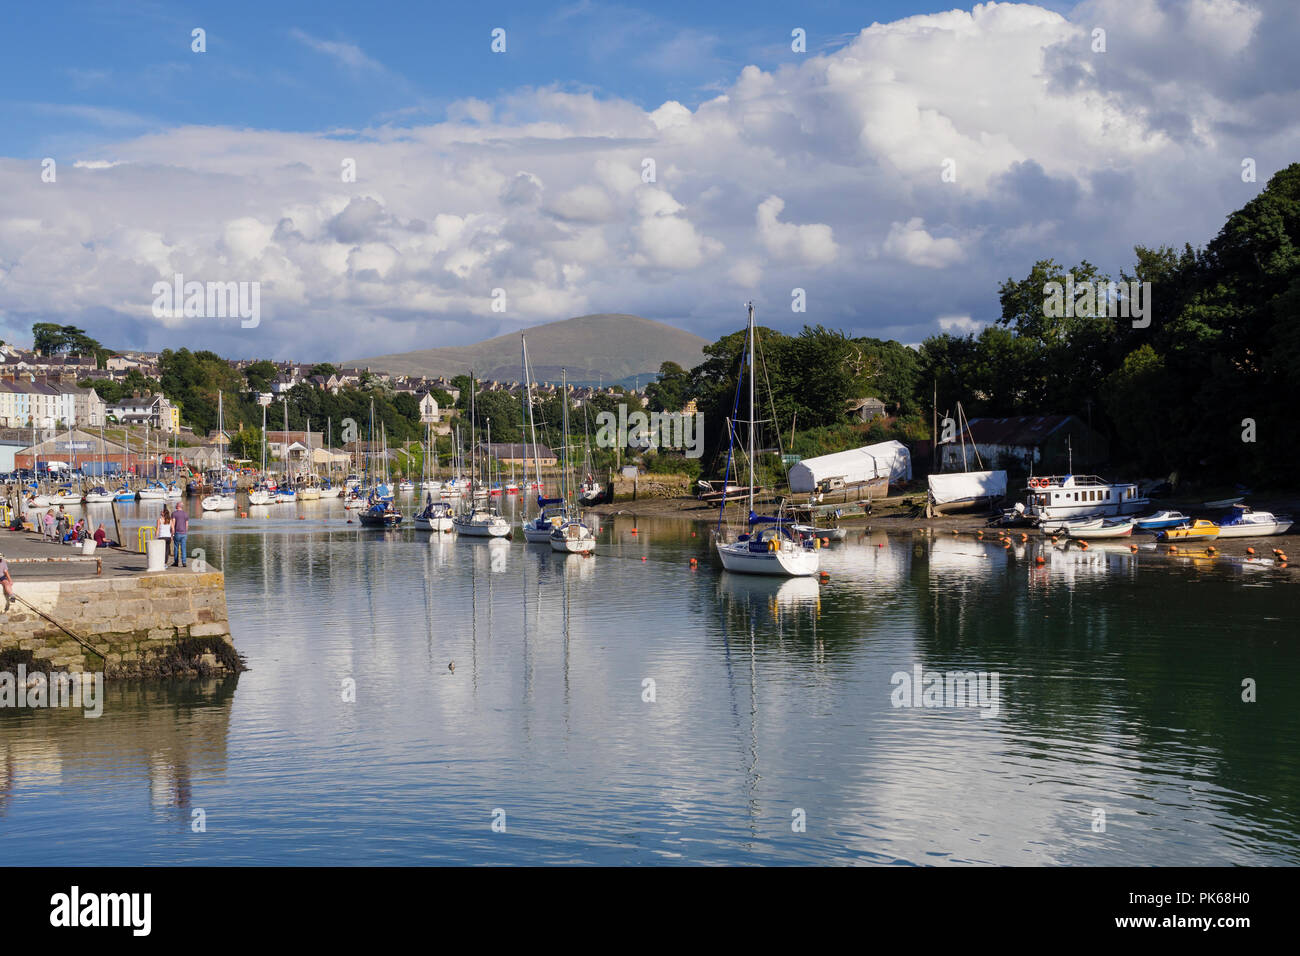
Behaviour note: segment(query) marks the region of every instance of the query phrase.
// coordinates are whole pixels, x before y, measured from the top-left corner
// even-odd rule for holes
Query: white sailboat
[[[282,440],[282,460],[285,470],[283,480],[278,487],[273,499],[275,504],[291,504],[296,502],[297,497],[293,483],[292,466],[288,428],[287,407],[287,393],[283,403],[284,409],[284,420]]]
[[[260,482],[248,492],[248,501],[250,506],[266,506],[273,503],[272,494],[265,488],[266,462],[266,406],[263,405],[263,416],[260,448],[261,452]]]
[[[458,535],[497,538],[509,537],[511,533],[511,525],[494,507],[490,506],[485,494],[480,504],[477,464],[477,453],[474,440],[474,415],[475,401],[474,397],[475,381],[471,371],[471,413],[470,436],[471,460],[471,486],[474,490],[468,507],[453,518],[453,526]],[[488,441],[490,446],[490,418],[488,424]]]
[[[202,510],[206,512],[223,512],[236,510],[237,502],[235,495],[225,493],[224,485],[225,479],[225,446],[224,441],[221,445],[221,478],[223,485],[221,490],[202,499],[201,504]],[[219,391],[219,413],[218,434],[220,438],[225,438],[224,425],[224,412],[223,395]]]
[[[755,424],[754,419],[755,338],[753,306],[751,302],[747,305],[748,319],[748,341],[746,352],[749,380],[748,460],[749,464],[748,501],[748,530],[732,542],[724,543],[718,538],[717,549],[725,570],[738,573],[790,576],[807,576],[816,574],[819,568],[820,556],[816,540],[808,542],[798,537],[789,520],[779,517],[760,517],[754,513],[754,488]],[[726,502],[724,495],[720,508],[719,527]],[[734,422],[730,427],[732,444],[735,438]],[[730,479],[729,473],[723,482]]]
[[[564,520],[553,529],[548,539],[553,550],[558,552],[585,554],[594,552],[596,545],[595,535],[577,513],[566,513]],[[570,492],[571,483],[569,474],[571,453],[569,442],[567,386],[567,372],[562,370],[564,456],[564,468],[562,474],[562,497],[566,503]]]

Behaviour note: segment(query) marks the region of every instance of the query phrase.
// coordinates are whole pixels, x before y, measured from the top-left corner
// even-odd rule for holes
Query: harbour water
[[[1300,724],[1291,696],[1300,683],[1296,587],[1292,572],[1115,550],[1061,551],[1040,540],[1009,549],[950,536],[863,530],[821,553],[828,580],[769,581],[725,574],[708,555],[707,528],[680,521],[605,518],[595,557],[564,556],[522,541],[472,541],[414,530],[366,531],[346,523],[342,504],[328,500],[197,519],[189,541],[225,572],[232,633],[252,670],[223,682],[112,685],[98,720],[73,711],[0,711],[0,843],[10,864],[611,864],[659,862],[757,864],[1294,864],[1300,861]],[[920,670],[996,675],[994,706],[895,706],[902,682]],[[1257,701],[1242,701],[1244,680],[1257,681]]]

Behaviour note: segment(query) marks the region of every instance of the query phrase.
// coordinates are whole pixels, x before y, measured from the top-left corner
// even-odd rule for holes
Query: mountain
[[[701,363],[707,339],[662,323],[628,314],[592,314],[522,329],[527,337],[529,361],[534,381],[559,381],[562,368],[567,369],[568,381],[579,384],[603,382],[608,385],[638,377],[642,385],[654,377],[663,361],[674,361],[687,370]],[[443,347],[343,361],[343,367],[370,368],[396,375],[453,376],[468,373],[472,367],[477,378],[504,381],[522,380],[520,333],[515,331],[468,346]]]

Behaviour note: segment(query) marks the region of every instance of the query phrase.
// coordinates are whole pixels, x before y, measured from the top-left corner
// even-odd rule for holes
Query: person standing
[[[0,588],[2,588],[5,598],[5,604],[4,611],[7,612],[13,599],[13,582],[8,565],[2,553],[0,553]]]
[[[56,520],[54,510],[46,510],[41,520],[44,527],[44,536],[48,538],[52,541],[56,540],[55,526]]]
[[[177,505],[172,515],[172,529],[173,549],[175,556],[174,567],[186,567],[187,551],[186,545],[188,526],[188,516],[182,503]]]
[[[171,554],[172,526],[170,513],[166,505],[164,504],[159,518],[155,527],[155,538],[166,541],[164,560],[164,565],[170,560]]]

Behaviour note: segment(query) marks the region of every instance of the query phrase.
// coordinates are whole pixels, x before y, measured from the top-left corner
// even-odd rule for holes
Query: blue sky
[[[7,155],[33,157],[175,125],[195,122],[283,130],[323,130],[409,123],[442,116],[448,104],[466,97],[489,99],[517,87],[556,85],[629,99],[651,110],[670,97],[693,107],[728,84],[745,64],[793,62],[788,36],[794,27],[806,29],[810,52],[840,48],[868,23],[951,9],[952,3],[893,0],[794,3],[666,2],[636,6],[584,1],[553,5],[539,3],[297,2],[196,4],[97,2],[10,5],[0,43],[1,118]],[[490,31],[499,26],[507,31],[507,56],[489,55]],[[205,28],[209,57],[191,53],[191,30]]]
[[[475,340],[531,324],[597,311],[637,312],[714,338],[743,319],[738,304],[754,297],[768,324],[795,332],[805,321],[914,343],[937,331],[972,331],[996,317],[998,282],[1049,256],[1067,264],[1087,258],[1113,273],[1131,263],[1133,245],[1202,243],[1277,170],[1300,157],[1293,48],[1300,39],[1300,5],[1288,0],[1096,0],[980,5],[884,0],[878,2],[597,4],[247,3],[83,3],[10,5],[0,51],[0,339],[24,341],[32,321],[73,321],[114,347],[160,348],[200,342],[228,354],[332,359]],[[259,282],[264,319],[255,327],[157,314],[150,288],[181,273],[197,281]],[[489,51],[494,27],[506,29],[506,54]],[[206,53],[190,52],[192,28],[206,29]],[[792,28],[807,31],[807,52],[790,50]],[[791,311],[793,289],[804,289],[807,312]],[[44,159],[56,162],[57,181],[41,181]],[[1259,167],[1253,183],[1240,176],[1245,157]],[[509,294],[505,311],[492,309],[493,290]],[[338,173],[349,160],[361,171],[352,183]]]

